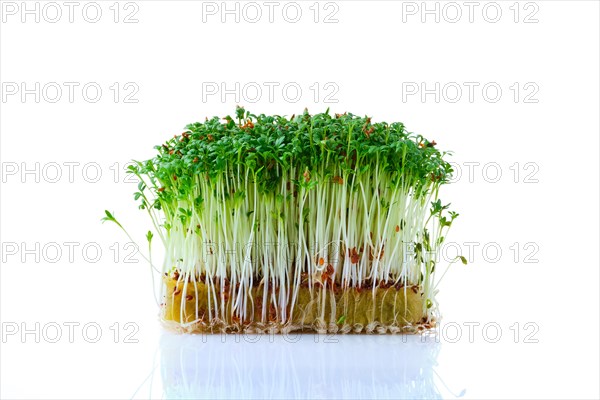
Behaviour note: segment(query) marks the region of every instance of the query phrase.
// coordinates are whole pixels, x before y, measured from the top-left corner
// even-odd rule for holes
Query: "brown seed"
[[[193,295],[187,295],[186,298],[187,301],[191,301],[193,299]]]
[[[340,176],[335,176],[332,178],[332,182],[335,183],[339,184],[343,184],[343,178]]]
[[[305,180],[305,182],[309,182],[310,180],[310,172],[308,170],[303,173],[303,176]]]

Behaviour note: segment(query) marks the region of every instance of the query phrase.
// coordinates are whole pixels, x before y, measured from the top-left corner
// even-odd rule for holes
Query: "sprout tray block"
[[[234,117],[214,118],[186,126],[185,130],[158,146],[155,158],[135,163],[129,170],[140,180],[134,197],[153,223],[147,237],[149,245],[159,240],[164,249],[161,271],[161,318],[165,325],[181,332],[288,332],[293,331],[389,333],[415,332],[434,326],[438,315],[437,294],[439,249],[457,215],[439,200],[439,188],[450,180],[452,169],[435,142],[407,131],[402,123],[371,122],[371,118],[351,114],[303,113],[289,117],[256,115],[238,107]],[[106,219],[118,223],[108,211]]]

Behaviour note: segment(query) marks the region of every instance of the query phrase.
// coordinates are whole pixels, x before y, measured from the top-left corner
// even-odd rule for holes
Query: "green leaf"
[[[114,221],[115,219],[111,213],[107,210],[105,210],[106,217],[102,218],[102,220],[103,222],[108,221]]]
[[[124,228],[108,210],[105,210],[105,214],[106,216],[101,219],[102,223],[106,222],[107,221],[113,222],[118,225],[122,230]]]
[[[113,222],[120,226],[121,226],[120,224],[112,214],[107,210],[105,210],[105,214],[106,216],[101,219],[102,223],[106,222],[108,221]]]

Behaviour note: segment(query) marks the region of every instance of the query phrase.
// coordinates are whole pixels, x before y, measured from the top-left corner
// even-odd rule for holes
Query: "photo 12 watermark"
[[[7,321],[1,323],[1,343],[88,343],[92,344],[109,341],[114,343],[135,344],[139,343],[139,339],[136,336],[140,330],[138,324],[134,322],[103,324],[94,321],[84,322],[67,321],[59,322],[54,321],[46,322],[35,322],[31,323],[25,322]]]
[[[108,102],[128,104],[135,103],[139,103],[139,98],[140,86],[135,82],[121,82],[101,83],[93,81],[83,82],[72,81],[68,82],[8,82],[2,82],[0,96],[2,103],[91,103]]]
[[[402,23],[416,22],[423,23],[445,23],[449,24],[464,23],[474,23],[481,22],[491,24],[507,21],[517,24],[535,24],[539,23],[540,6],[538,2],[506,1],[494,2],[465,1],[461,2],[451,1],[444,2],[436,1],[402,1]]]
[[[79,183],[92,184],[106,182],[132,184],[139,184],[139,179],[128,169],[135,164],[132,162],[114,162],[78,161],[51,161],[47,162],[31,161],[5,161],[0,164],[0,179],[3,184],[10,183],[33,184],[46,183],[50,184]]]
[[[277,103],[295,103],[311,101],[314,103],[339,103],[338,95],[340,91],[339,85],[335,82],[314,82],[309,84],[305,84],[293,81],[281,82],[272,81],[268,82],[202,82],[202,102],[218,101],[222,103],[236,102],[234,103],[254,103],[260,102]]]
[[[482,82],[473,81],[465,82],[418,82],[403,82],[401,89],[401,99],[402,103],[447,103],[451,104],[458,103],[487,103],[510,102],[524,104],[535,104],[540,102],[539,96],[540,86],[535,82],[521,82],[501,83],[492,81]]]
[[[102,243],[91,241],[87,242],[75,241],[2,241],[1,246],[1,259],[4,264],[15,262],[23,264],[30,263],[44,263],[55,264],[59,263],[74,264],[95,264],[102,261],[107,262],[131,264],[139,263],[141,254],[137,244],[133,242],[124,242]]]
[[[493,321],[472,321],[459,323],[450,321],[437,324],[432,331],[424,333],[422,337],[429,336],[434,336],[436,342],[453,343],[486,343],[493,344],[501,342],[511,342],[517,344],[536,344],[540,343],[538,336],[540,328],[538,323],[529,321],[525,322],[515,322],[508,325]]]
[[[81,22],[92,24],[107,21],[114,23],[135,24],[139,22],[140,3],[129,1],[102,1],[96,2],[62,1],[1,1],[0,6],[1,19],[2,24],[20,24],[43,23],[51,24],[64,23],[71,24]]]
[[[224,23],[243,23],[254,24],[262,22],[267,23],[285,22],[286,23],[295,24],[303,21],[312,22],[316,24],[335,24],[339,22],[340,3],[329,1],[325,2],[309,1],[296,2],[292,1],[285,2],[273,1],[258,2],[252,1],[245,2],[235,1],[221,1],[217,2],[209,1],[202,1],[202,23],[209,23],[213,22]]]
[[[449,162],[453,170],[452,177],[447,180],[451,183],[463,182],[464,183],[476,183],[483,182],[487,183],[510,182],[517,184],[523,183],[526,184],[535,184],[540,183],[539,173],[540,169],[539,163],[532,161],[525,161],[503,162],[489,161],[485,162],[479,161],[473,161],[453,162]]]

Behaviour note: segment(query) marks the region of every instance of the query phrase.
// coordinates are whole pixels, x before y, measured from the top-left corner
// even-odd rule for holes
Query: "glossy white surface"
[[[234,337],[228,336],[189,336],[183,338],[166,334],[160,341],[160,381],[167,398],[399,398],[439,398],[434,367],[440,346],[433,342],[421,343],[411,336],[404,344],[401,338],[385,336],[379,337],[351,336],[344,337],[307,335]]]
[[[411,398],[419,399],[451,398],[590,398],[597,383],[593,367],[594,354],[584,351],[594,346],[591,339],[581,341],[580,347],[572,342],[571,350],[561,350],[549,335],[538,335],[539,343],[515,343],[512,333],[507,332],[495,343],[491,343],[476,330],[471,344],[465,327],[459,340],[448,328],[449,342],[442,337],[396,336],[321,336],[308,334],[283,336],[178,335],[147,327],[133,336],[139,343],[114,343],[114,336],[110,330],[96,343],[88,343],[76,334],[74,343],[33,343],[3,346],[2,398],[19,398],[26,392],[28,398],[133,398],[140,399],[157,398],[180,399],[198,398],[215,399],[240,398]]]

